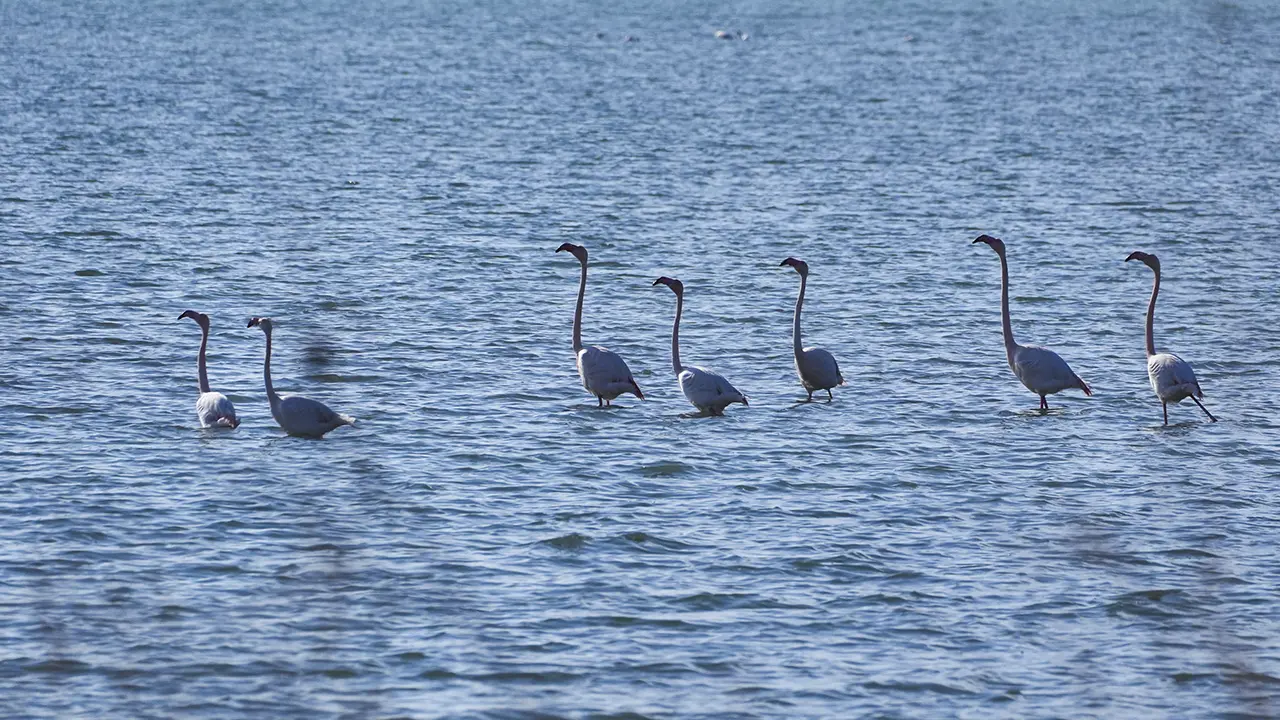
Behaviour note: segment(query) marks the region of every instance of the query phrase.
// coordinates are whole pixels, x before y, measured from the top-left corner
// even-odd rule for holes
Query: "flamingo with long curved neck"
[[[208,315],[192,310],[185,310],[177,319],[192,318],[202,330],[202,339],[198,355],[198,382],[199,394],[196,404],[197,415],[203,427],[221,427],[236,428],[239,423],[233,404],[225,395],[211,390],[208,378],[206,364],[206,352],[210,331],[210,321]]]
[[[578,370],[583,386],[587,391],[596,396],[600,407],[611,405],[612,400],[625,393],[630,393],[643,400],[644,396],[626,363],[620,355],[600,346],[583,346],[581,328],[587,277],[588,254],[585,246],[565,242],[555,252],[567,251],[579,261],[581,268],[579,288],[574,318],[572,341]]]
[[[805,261],[790,256],[779,265],[795,268],[801,279],[799,292],[796,302],[793,321],[793,339],[795,366],[799,377],[808,394],[807,401],[811,401],[814,390],[826,390],[829,397],[829,403],[833,398],[830,388],[845,384],[837,362],[831,353],[823,349],[815,347],[802,348],[801,333],[801,314],[806,290],[809,267]]]
[[[1048,410],[1047,395],[1073,388],[1082,390],[1087,397],[1093,395],[1090,386],[1070,369],[1067,363],[1056,353],[1044,347],[1018,345],[1014,339],[1011,323],[1009,305],[1009,277],[1005,246],[1002,240],[984,234],[974,240],[972,244],[985,243],[997,253],[1001,263],[1001,309],[1002,329],[1008,364],[1022,384],[1040,397],[1040,409]]]
[[[254,317],[249,320],[247,327],[260,327],[266,336],[266,347],[264,361],[264,382],[272,415],[281,427],[289,434],[308,437],[320,437],[332,430],[343,425],[355,425],[355,418],[333,411],[320,402],[299,396],[279,396],[273,388],[270,367],[273,325],[271,318]]]
[[[681,363],[679,349],[679,329],[683,308],[684,285],[680,280],[663,276],[653,282],[653,286],[666,285],[676,294],[677,306],[672,331],[671,349],[673,370],[676,375],[682,391],[690,402],[704,414],[721,415],[729,404],[740,402],[744,405],[749,405],[747,397],[739,391],[722,376],[703,367],[685,366]]]
[[[1161,281],[1161,268],[1159,259],[1153,254],[1135,250],[1124,261],[1140,260],[1154,271],[1154,282],[1146,316],[1145,338],[1148,374],[1153,391],[1162,402],[1164,425],[1168,425],[1168,403],[1176,404],[1187,398],[1192,399],[1208,417],[1211,422],[1217,421],[1200,400],[1204,395],[1199,385],[1191,365],[1176,355],[1169,353],[1157,353],[1155,349],[1153,326],[1155,309]]]

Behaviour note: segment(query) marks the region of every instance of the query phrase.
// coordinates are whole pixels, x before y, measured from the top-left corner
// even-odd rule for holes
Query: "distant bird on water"
[[[264,365],[264,381],[272,415],[280,426],[289,434],[317,438],[343,425],[355,425],[355,418],[335,412],[320,402],[299,396],[280,396],[274,391],[270,370],[270,363],[272,348],[272,319],[255,317],[249,320],[247,327],[260,327],[266,336],[266,347]]]
[[[680,280],[663,276],[654,281],[653,286],[663,284],[670,288],[677,296],[677,307],[672,332],[672,364],[680,386],[687,399],[702,412],[711,415],[722,415],[728,404],[737,403],[748,405],[748,398],[739,391],[722,376],[701,367],[683,366],[680,360],[678,335],[683,306],[684,287]]]
[[[622,394],[630,393],[643,400],[644,396],[625,361],[618,354],[600,346],[584,346],[581,339],[581,327],[587,277],[588,254],[585,247],[567,242],[559,246],[555,252],[567,251],[579,261],[581,266],[580,281],[573,326],[572,343],[576,358],[577,366],[584,388],[597,397],[599,406],[603,407]]]
[[[192,310],[186,310],[176,319],[191,318],[198,324],[202,332],[202,339],[198,355],[198,377],[199,395],[196,404],[196,412],[203,428],[220,427],[236,428],[239,422],[232,403],[224,394],[211,391],[206,368],[206,350],[210,332],[210,321],[208,315]]]
[[[1002,240],[983,234],[972,242],[986,244],[996,252],[1001,262],[1001,308],[1003,336],[1009,365],[1022,384],[1040,397],[1040,409],[1048,410],[1047,395],[1073,388],[1081,389],[1087,396],[1092,396],[1092,391],[1088,384],[1073,372],[1066,362],[1055,352],[1043,347],[1018,345],[1014,340],[1009,311],[1009,284],[1005,245]]]
[[[1209,418],[1212,423],[1218,421],[1199,400],[1204,396],[1190,364],[1172,353],[1156,353],[1153,335],[1153,325],[1154,313],[1161,282],[1161,266],[1157,255],[1136,251],[1127,256],[1126,261],[1140,260],[1154,271],[1154,284],[1147,311],[1145,337],[1148,374],[1153,390],[1162,403],[1165,425],[1168,424],[1168,403],[1176,404],[1187,398],[1191,398]]]
[[[832,398],[831,388],[845,384],[836,360],[830,352],[816,347],[802,348],[801,335],[801,313],[804,300],[809,268],[806,262],[789,256],[779,265],[793,267],[801,277],[801,284],[794,312],[793,327],[793,340],[796,370],[811,402],[814,390],[827,390],[830,402]]]

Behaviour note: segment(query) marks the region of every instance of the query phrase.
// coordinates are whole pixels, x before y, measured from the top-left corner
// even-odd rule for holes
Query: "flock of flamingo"
[[[1047,396],[1070,388],[1092,395],[1091,387],[1056,353],[1044,347],[1020,345],[1014,340],[1009,309],[1009,275],[1005,244],[999,239],[985,234],[972,241],[990,246],[1001,261],[1001,319],[1007,362],[1020,383],[1040,397],[1040,409],[1048,410]],[[621,395],[630,393],[643,401],[644,395],[622,356],[603,347],[584,345],[580,334],[587,279],[588,253],[584,246],[565,242],[555,252],[568,252],[580,262],[581,272],[572,333],[572,343],[582,384],[602,408]],[[1174,354],[1156,352],[1153,332],[1155,307],[1160,288],[1161,270],[1157,256],[1136,250],[1125,259],[1143,262],[1154,271],[1154,283],[1146,315],[1145,337],[1148,374],[1152,388],[1163,407],[1164,424],[1168,425],[1168,407],[1190,397],[1213,423],[1216,419],[1201,402],[1203,394],[1190,364]],[[683,310],[684,284],[678,279],[662,276],[651,284],[668,286],[677,297],[672,332],[672,366],[679,385],[689,402],[703,415],[721,415],[731,403],[749,404],[748,397],[721,375],[702,367],[681,364],[678,331]],[[247,327],[259,327],[265,335],[264,381],[272,416],[287,434],[317,438],[343,425],[353,425],[356,419],[334,411],[318,401],[298,396],[279,396],[271,382],[272,319],[253,317]],[[793,346],[796,372],[810,402],[815,391],[825,391],[832,402],[832,389],[845,383],[834,355],[818,347],[803,347],[801,339],[801,315],[810,267],[802,260],[788,256],[779,266],[794,268],[801,280],[793,318]],[[210,389],[205,363],[210,327],[208,315],[187,309],[177,319],[192,318],[203,331],[198,357],[199,395],[195,407],[202,427],[238,427],[239,421],[229,398]]]

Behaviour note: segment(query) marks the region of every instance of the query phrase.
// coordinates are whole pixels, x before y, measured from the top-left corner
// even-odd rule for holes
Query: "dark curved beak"
[[[1139,253],[1135,251],[1128,256],[1124,261],[1127,262],[1136,259],[1141,259]]]
[[[651,285],[651,286],[655,286],[662,283],[663,278],[657,278]]]
[[[787,260],[785,260],[781,262],[779,266],[785,266],[789,265],[789,261]]]
[[[189,316],[184,312],[177,317],[177,319],[183,319]]]
[[[248,329],[248,327],[252,327],[256,324],[257,318],[251,318],[246,326]]]
[[[571,246],[569,243],[562,243],[556,250],[555,252],[558,253],[562,251],[566,251],[570,250]]]

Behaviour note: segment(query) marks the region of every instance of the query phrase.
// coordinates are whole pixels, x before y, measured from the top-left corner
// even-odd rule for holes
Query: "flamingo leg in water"
[[[812,391],[808,391],[808,396],[806,402],[811,402],[812,400]]]
[[[1162,403],[1164,418],[1164,425],[1168,425],[1167,403]]]
[[[830,389],[827,390],[829,398],[828,402],[830,403],[833,399],[833,397],[832,393]]]
[[[1200,408],[1209,418],[1211,422],[1217,422],[1217,420],[1198,399],[1192,396],[1192,398]]]

